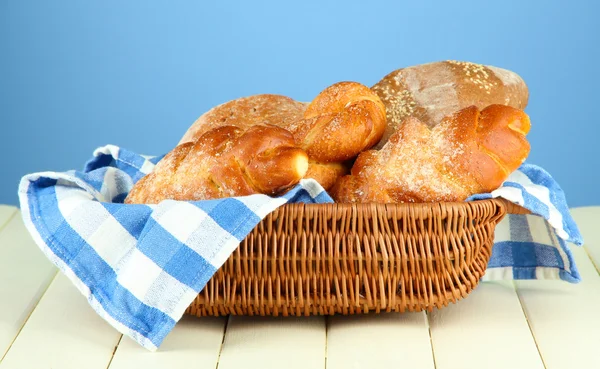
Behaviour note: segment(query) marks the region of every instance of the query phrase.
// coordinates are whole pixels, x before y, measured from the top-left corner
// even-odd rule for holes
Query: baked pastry
[[[517,74],[509,70],[467,62],[457,61],[442,61],[403,68],[390,73],[372,87],[381,99],[385,105],[387,114],[387,127],[382,139],[375,148],[380,149],[385,144],[401,123],[409,116],[415,117],[430,127],[437,125],[444,117],[462,109],[473,105],[481,109],[493,104],[500,104],[509,106],[519,109],[524,109],[528,101],[528,89],[522,78]]]
[[[370,202],[385,203],[463,201],[473,194],[490,192],[500,186],[507,177],[523,163],[531,149],[525,137],[530,129],[530,118],[521,110],[502,105],[492,105],[480,111],[473,105],[443,119],[441,123],[433,128],[413,117],[407,118],[381,150],[370,150],[360,153],[350,173],[338,181],[332,191],[333,198],[338,202]]]
[[[302,119],[294,121],[290,120],[279,125],[294,134],[296,140],[302,148],[306,150],[310,158],[322,162],[340,162],[355,158],[360,152],[373,146],[380,140],[386,126],[385,107],[377,94],[367,87],[359,83],[353,82],[340,82],[326,88],[308,105]]]
[[[255,125],[246,130],[232,126],[217,127],[206,132],[195,141],[180,144],[159,161],[153,171],[138,181],[125,199],[125,203],[136,203],[155,204],[167,199],[191,201],[249,195],[259,193],[270,195],[277,195],[298,183],[306,173],[308,166],[308,157],[305,151],[297,146],[291,133],[282,128],[268,125]]]
[[[286,96],[270,94],[262,94],[236,99],[214,107],[199,117],[189,128],[179,142],[179,144],[195,141],[206,132],[212,129],[226,125],[238,127],[245,130],[255,125],[264,124],[277,126],[285,128],[293,122],[300,120],[303,116],[306,109],[309,104],[296,101]]]
[[[295,101],[285,96],[264,94],[241,98],[219,105],[201,116],[187,131],[179,144],[193,141],[205,132],[216,127],[227,124],[246,129],[254,125],[266,123],[275,125],[288,130],[293,134],[297,144],[308,153],[310,161],[306,178],[314,178],[327,190],[342,176],[349,171],[349,160],[353,160],[360,152],[371,147],[379,141],[385,129],[386,124],[385,107],[376,94],[366,86],[355,82],[340,82],[326,88],[309,104]]]

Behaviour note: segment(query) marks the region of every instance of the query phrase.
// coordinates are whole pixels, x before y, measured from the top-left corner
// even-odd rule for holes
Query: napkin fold
[[[305,180],[281,197],[260,195],[201,201],[164,201],[156,205],[123,204],[124,199],[134,183],[152,170],[161,157],[145,156],[111,145],[97,149],[82,171],[32,173],[22,178],[19,187],[19,197],[23,219],[35,242],[49,259],[65,274],[87,299],[96,312],[118,330],[151,351],[156,350],[187,308],[213,275],[246,236],[267,214],[285,203],[332,203],[331,198],[315,180]],[[483,280],[502,279],[559,279],[576,283],[580,278],[567,242],[582,245],[583,239],[569,212],[564,193],[548,173],[535,165],[524,164],[498,190],[469,198],[473,200],[500,196],[530,210],[535,215],[509,215],[498,225],[491,260]]]
[[[507,279],[559,279],[573,283],[580,282],[580,276],[567,242],[580,246],[583,244],[583,239],[577,226],[570,213],[564,192],[550,174],[540,167],[526,163],[510,175],[500,188],[488,194],[477,194],[466,201],[490,198],[503,198],[529,210],[532,215],[509,214],[496,226],[494,244],[486,273],[483,277],[483,281]]]

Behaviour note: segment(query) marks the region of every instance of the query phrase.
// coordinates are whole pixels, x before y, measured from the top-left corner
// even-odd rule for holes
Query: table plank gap
[[[42,367],[68,369],[74,368],[101,369],[106,368],[121,334],[96,314],[82,295],[64,275],[60,272],[51,284],[44,296],[40,301],[0,365],[0,369],[23,368],[38,368]],[[35,355],[31,355],[34,348]]]
[[[584,244],[583,250],[585,251],[586,255],[590,260],[591,263],[595,269],[598,274],[600,275],[600,260],[597,261],[593,258],[598,256],[596,256],[591,254],[588,247],[584,247],[586,246]]]
[[[572,209],[571,211],[574,217],[577,217],[578,221],[577,222],[580,229],[583,233],[583,228],[585,229],[584,238],[584,243],[583,247],[596,270],[596,272],[600,274],[600,232],[594,228],[600,224],[600,212],[599,207],[581,207]]]
[[[123,334],[122,333],[118,341],[113,350],[112,355],[106,367],[106,369],[110,368],[110,367],[115,356],[115,354],[117,350],[120,345],[123,338]]]
[[[439,310],[435,310],[429,313],[429,320],[434,358],[438,369],[501,368],[530,368],[543,369],[544,365],[520,303],[512,281],[495,281],[493,282],[481,282],[466,298]],[[495,227],[495,241],[510,239],[510,225],[507,217]],[[457,348],[457,341],[469,344],[468,354]],[[508,355],[496,355],[497,347],[512,354]]]
[[[362,315],[332,316],[328,318],[327,333],[327,368],[331,369],[360,367],[403,368],[421,368],[430,369],[435,368],[426,314],[422,312],[406,312],[404,313],[386,313]]]
[[[2,301],[11,302],[0,304],[0,357],[4,357],[30,315],[46,291],[57,272],[56,268],[46,258],[31,237],[25,227],[19,211],[15,211],[10,219],[0,232],[0,294]]]
[[[538,346],[539,351],[547,369],[585,368],[600,367],[600,354],[597,349],[600,345],[600,317],[597,313],[597,308],[600,304],[600,276],[584,248],[570,245],[574,256],[575,262],[582,277],[582,282],[574,284],[556,280],[515,281],[516,290]],[[596,223],[600,216],[600,207],[595,209],[581,208],[572,210],[572,214],[581,230],[588,250],[597,250],[600,246],[600,234]]]
[[[18,336],[21,332],[23,328],[27,323],[32,315],[35,308],[29,312],[26,318],[23,322],[21,326],[18,330],[14,336],[13,340],[10,343],[3,354],[0,358],[0,365],[4,359],[5,356],[7,355]],[[40,300],[41,300],[47,291],[51,283],[56,277],[56,274],[55,276],[46,287],[40,298]]]
[[[200,369],[216,369],[218,360],[218,355],[223,337],[226,318],[205,317],[201,318],[185,315],[167,336],[156,352],[149,352],[127,336],[123,337],[116,351],[108,368],[112,369],[139,368],[149,369],[168,368],[172,369],[193,367]]]
[[[438,367],[436,361],[435,351],[433,341],[432,333],[431,329],[430,318],[429,313],[426,312],[426,320],[429,336],[431,348],[431,352],[433,363],[434,368],[437,369]]]
[[[18,212],[18,209],[12,206],[0,205],[0,234],[4,228],[12,219]]]
[[[218,366],[219,369],[227,369],[245,367],[255,367],[263,369],[281,368],[283,362],[286,369],[307,369],[316,368],[323,369],[325,360],[324,354],[325,336],[325,318],[321,316],[299,317],[258,317],[230,316],[226,334]]]
[[[429,313],[429,318],[434,356],[437,369],[459,369],[484,368],[488,369],[519,368],[544,369],[543,363],[514,288],[509,280],[499,282],[482,282],[466,298],[444,308]],[[468,353],[458,348],[461,344],[468,344]],[[511,355],[498,355],[497,351],[499,347]]]
[[[217,364],[216,367],[217,369],[219,368],[219,364],[223,348],[225,341],[225,337],[227,333],[227,329],[229,325],[229,317],[225,319],[225,321],[224,328],[221,342],[221,346],[220,344],[217,360]]]
[[[519,301],[520,306],[521,304],[521,309],[525,317],[527,324],[529,330],[534,342],[540,358],[545,369],[549,369],[548,368],[545,362],[537,340],[535,339],[535,335],[530,322],[528,318],[527,319],[527,314],[524,306],[520,296],[516,290],[516,286],[514,281],[513,280],[512,284],[515,289],[515,292]]]
[[[325,369],[328,368],[328,359],[327,355],[328,347],[328,339],[329,323],[329,319],[327,316],[325,319],[325,336],[324,355],[324,367]]]

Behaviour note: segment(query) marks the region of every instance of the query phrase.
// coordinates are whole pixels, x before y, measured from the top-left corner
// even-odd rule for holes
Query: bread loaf
[[[509,70],[467,62],[455,61],[442,61],[399,69],[390,73],[372,87],[381,99],[385,105],[387,114],[387,128],[381,140],[374,148],[381,149],[403,121],[410,116],[415,117],[430,127],[434,127],[446,116],[462,109],[473,105],[481,109],[493,104],[500,104],[509,106],[519,109],[524,109],[528,101],[528,89],[522,78],[517,74]]]
[[[241,98],[219,105],[201,116],[187,131],[179,143],[191,142],[207,131],[226,124],[246,129],[257,124],[269,123],[285,129],[292,133],[298,146],[305,150],[309,156],[309,168],[305,178],[315,178],[327,191],[342,176],[348,173],[349,167],[347,161],[353,159],[362,151],[369,148],[379,141],[385,129],[386,124],[385,107],[376,94],[366,86],[355,82],[340,82],[326,88],[309,104],[295,101],[285,96],[264,94]]]
[[[253,126],[261,124],[267,124],[285,128],[289,125],[301,119],[306,109],[309,104],[296,101],[286,96],[270,94],[262,94],[236,99],[214,107],[199,117],[189,128],[180,141],[179,144],[196,141],[199,137],[209,130],[226,125],[233,126],[246,130]]]
[[[529,154],[530,146],[526,139],[530,126],[529,117],[521,110],[502,105],[491,105],[480,112],[477,107],[471,106],[444,118],[440,124],[432,128],[414,117],[407,118],[381,150],[369,150],[360,154],[351,170],[351,174],[340,179],[332,190],[332,195],[337,202],[374,202],[383,203],[461,201],[474,194],[490,192],[499,187],[509,174],[518,168]]]
[[[139,203],[154,204],[166,199],[191,201],[250,195],[258,193],[276,195],[298,183],[308,169],[308,158],[306,153],[296,145],[291,133],[279,127],[267,125],[255,125],[246,130],[232,126],[217,127],[206,132],[193,142],[188,141],[177,146],[158,163],[152,172],[139,180],[133,187],[124,203]]]

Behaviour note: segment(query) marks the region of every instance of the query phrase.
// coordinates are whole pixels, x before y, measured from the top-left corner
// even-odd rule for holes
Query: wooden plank
[[[17,212],[17,208],[10,206],[4,205],[0,205],[0,232],[4,226],[15,214]]]
[[[228,323],[219,363],[219,369],[246,368],[277,369],[282,368],[293,369],[325,368],[325,351],[326,335],[325,318],[320,316],[304,317],[253,317],[231,316]]]
[[[55,275],[57,270],[36,245],[26,229],[19,212],[14,208],[0,207],[0,218],[5,219],[8,213],[14,214],[9,222],[0,228],[0,298],[2,302],[0,306],[0,359],[2,358],[18,334],[23,325]]]
[[[0,369],[25,368],[55,368],[68,369],[72,368],[105,369],[108,365],[121,335],[107,323],[98,316],[88,304],[85,298],[61,272],[56,277],[39,303],[3,360],[0,364]]]
[[[580,230],[584,236],[584,247],[592,261],[598,272],[600,272],[600,207],[598,206],[583,207],[572,209],[572,213],[575,218]]]
[[[483,282],[466,298],[442,309],[431,312],[429,318],[434,356],[437,369],[455,369],[484,368],[489,369],[520,368],[543,369],[544,367],[511,280],[500,282]],[[498,354],[499,350],[510,354]]]
[[[177,324],[173,330],[165,339],[157,351],[153,353],[140,346],[128,337],[123,337],[109,367],[111,369],[139,368],[150,369],[166,368],[175,369],[179,368],[186,369],[191,367],[199,369],[212,369],[216,368],[225,330],[226,318],[205,317],[201,318],[184,316]]]
[[[571,284],[560,281],[515,281],[520,299],[538,346],[539,351],[547,369],[576,368],[600,368],[600,315],[597,310],[600,305],[600,276],[583,248],[572,246],[575,261],[583,280],[580,284]],[[588,249],[600,249],[600,229],[598,222],[600,210],[582,211],[575,209],[573,215],[581,230]]]
[[[435,367],[433,358],[427,321],[425,313],[388,313],[348,316],[333,316],[328,318],[327,331],[327,369],[363,368],[425,368],[429,369]]]

